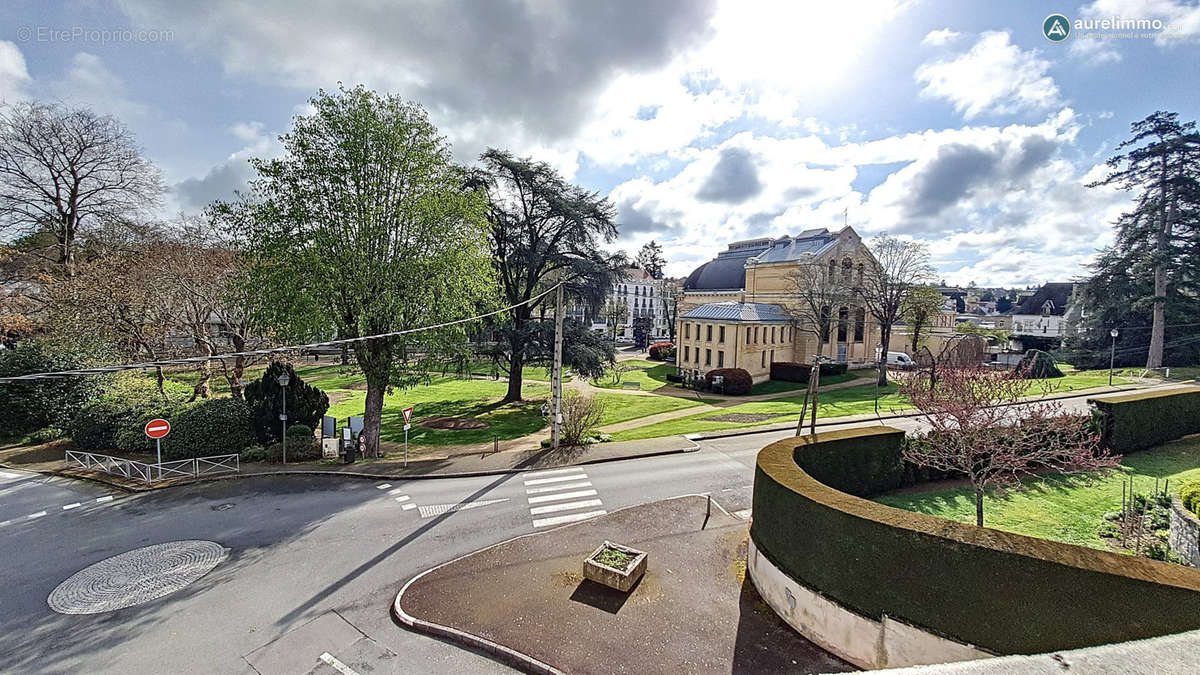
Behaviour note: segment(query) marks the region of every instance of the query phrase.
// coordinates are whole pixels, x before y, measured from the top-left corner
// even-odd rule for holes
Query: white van
[[[917,365],[910,356],[903,352],[888,351],[887,356],[887,365],[902,368],[913,368]]]

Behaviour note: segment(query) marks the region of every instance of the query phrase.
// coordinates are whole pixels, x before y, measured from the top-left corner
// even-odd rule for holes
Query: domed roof
[[[735,242],[713,259],[695,269],[687,278],[684,284],[684,291],[696,290],[723,291],[745,290],[745,264],[751,258],[756,258],[758,263],[780,262],[798,259],[807,254],[819,255],[837,243],[837,236],[822,227],[805,231],[794,237],[784,236],[777,239],[765,238]]]

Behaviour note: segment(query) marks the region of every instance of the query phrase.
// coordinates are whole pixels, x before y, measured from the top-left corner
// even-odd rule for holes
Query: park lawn
[[[618,362],[619,366],[636,368],[623,373],[620,383],[616,382],[612,376],[606,374],[591,383],[596,387],[616,390],[625,389],[638,389],[650,391],[669,385],[666,375],[675,372],[675,365],[661,362],[655,362],[639,359]]]
[[[409,405],[414,407],[413,424],[409,434],[410,443],[422,445],[455,445],[480,443],[517,438],[533,433],[547,426],[547,421],[541,416],[540,406],[549,394],[549,386],[531,381],[523,386],[524,402],[503,405],[499,402],[507,391],[507,380],[464,379],[446,376],[434,376],[429,383],[406,389],[397,389],[385,396],[382,416],[381,439],[401,443],[404,439],[402,410]],[[343,420],[347,417],[363,415],[366,391],[352,390],[332,390],[343,395],[326,413]],[[420,426],[419,420],[441,416],[476,418],[489,422],[489,428],[456,430],[430,429]]]
[[[1169,490],[1174,493],[1184,480],[1200,478],[1200,438],[1192,437],[1175,441],[1153,449],[1126,455],[1117,469],[1106,474],[1066,475],[1057,474],[1027,479],[1023,490],[1007,490],[1002,495],[990,490],[985,497],[984,514],[986,526],[1011,532],[1100,549],[1109,548],[1097,532],[1105,513],[1120,510],[1123,482],[1134,476],[1134,491],[1149,495],[1153,491],[1156,479],[1169,481]],[[974,497],[969,485],[916,492],[897,493],[876,497],[876,501],[890,506],[972,524],[975,520]]]
[[[783,422],[794,422],[799,418],[804,397],[800,395],[760,401],[753,401],[736,405],[716,411],[708,411],[689,416],[619,432],[613,435],[613,440],[621,441],[701,432],[743,428]],[[823,392],[819,396],[818,418],[837,417],[875,412],[874,399],[876,387],[871,384]],[[896,392],[898,386],[890,384],[881,390],[880,411],[884,413],[906,409],[911,406]],[[714,420],[710,418],[739,413],[744,414],[778,414],[779,416],[757,422],[735,422]]]
[[[506,372],[488,360],[476,360],[469,363],[470,374],[494,377],[498,376],[502,379],[507,379]],[[551,378],[551,368],[547,366],[523,366],[522,371],[523,380],[531,380],[549,382]],[[563,382],[571,381],[572,375],[564,369]]]
[[[808,387],[808,383],[791,382],[779,380],[770,380],[753,385],[751,395],[771,394],[792,391],[803,390]],[[860,372],[867,372],[866,378],[874,377],[875,371],[849,371],[845,373],[834,375],[825,375],[820,378],[820,386],[826,386],[863,378]]]
[[[667,396],[649,396],[601,392],[593,395],[594,399],[601,401],[606,406],[599,426],[604,426],[666,412],[694,407],[704,404],[705,400]]]
[[[1059,393],[1108,386],[1108,370],[1098,371],[1064,371],[1064,377],[1044,380],[1030,380],[1027,390],[1029,396],[1041,395],[1044,382],[1048,388],[1048,393]],[[1113,377],[1113,385],[1132,384],[1130,380],[1118,377]]]

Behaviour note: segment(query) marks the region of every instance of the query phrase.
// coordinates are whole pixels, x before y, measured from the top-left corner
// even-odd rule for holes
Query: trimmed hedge
[[[674,349],[674,344],[671,342],[659,342],[650,345],[648,349],[648,355],[651,360],[663,360],[668,357],[668,351]]]
[[[1196,513],[1200,513],[1200,480],[1190,480],[1183,483],[1179,490],[1180,499],[1184,507],[1189,511]]]
[[[1095,407],[1101,428],[1102,441],[1115,453],[1124,454],[1149,448],[1191,434],[1200,433],[1200,388],[1151,392],[1141,392],[1092,398],[1087,400]]]
[[[886,616],[998,654],[1044,653],[1164,635],[1200,628],[1200,570],[1028,537],[910,512],[863,500],[834,487],[866,493],[894,484],[899,479],[890,465],[899,452],[902,431],[882,427],[840,431],[778,441],[761,451],[756,464],[751,535],[760,554],[795,581],[850,610],[877,621]]]
[[[809,381],[811,374],[812,366],[809,364],[794,362],[772,362],[770,365],[770,380],[804,383]]]
[[[707,388],[711,391],[713,378],[717,376],[723,376],[723,393],[730,395],[743,395],[751,393],[753,382],[752,377],[746,369],[736,368],[720,368],[711,370],[705,375]]]
[[[192,391],[190,386],[171,381],[165,382],[166,400],[158,391],[155,382],[133,374],[116,375],[107,385],[107,389],[102,395],[87,402],[76,411],[66,427],[67,433],[80,449],[87,451],[103,451],[148,452],[154,449],[154,442],[145,436],[143,431],[145,423],[156,417],[170,418]]]
[[[170,421],[172,428],[170,434],[162,439],[163,460],[174,460],[215,455],[238,453],[255,442],[248,406],[241,400],[229,398],[205,400],[190,404],[177,412]]]
[[[848,370],[848,364],[843,362],[822,362],[819,366],[821,377],[845,374]]]

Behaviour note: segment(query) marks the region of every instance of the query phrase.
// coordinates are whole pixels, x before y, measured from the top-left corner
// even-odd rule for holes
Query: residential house
[[[1068,331],[1067,313],[1074,291],[1074,284],[1069,282],[1055,282],[1045,284],[1010,310],[1012,338],[1015,342],[1029,343],[1042,346],[1059,344]],[[1022,348],[1028,348],[1023,343]]]
[[[640,318],[649,318],[651,322],[651,336],[656,338],[668,335],[664,305],[667,296],[665,281],[653,278],[650,274],[638,268],[627,268],[624,272],[624,278],[613,285],[609,299],[626,304],[628,310],[622,323],[618,326],[617,335],[632,340],[634,320]]]

